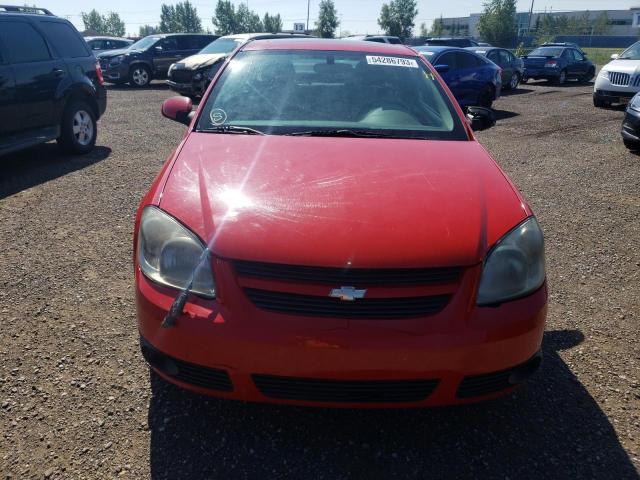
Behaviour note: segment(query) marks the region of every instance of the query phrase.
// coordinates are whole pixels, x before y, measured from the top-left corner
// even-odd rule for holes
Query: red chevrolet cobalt
[[[162,114],[190,126],[142,202],[136,220],[135,258],[138,322],[143,356],[160,376],[186,389],[232,399],[336,407],[412,407],[462,403],[486,399],[509,391],[539,368],[547,299],[542,232],[531,210],[501,169],[473,136],[472,129],[492,124],[491,111],[471,108],[465,117],[439,76],[419,54],[401,45],[313,39],[253,40],[238,49],[221,69],[195,113],[189,99],[177,96],[164,102]]]

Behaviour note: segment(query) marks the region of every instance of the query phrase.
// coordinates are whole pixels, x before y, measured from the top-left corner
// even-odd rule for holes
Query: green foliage
[[[443,35],[444,31],[444,25],[442,17],[438,19],[434,19],[429,36],[434,37],[439,37]]]
[[[263,27],[262,22],[258,14],[248,8],[245,3],[241,3],[238,7],[236,13],[236,21],[239,31],[233,33],[257,33],[263,31]]]
[[[161,4],[161,12],[159,30],[162,33],[169,33],[180,32],[178,23],[177,25],[175,7],[171,5]]]
[[[262,22],[263,24],[264,31],[270,33],[277,33],[283,31],[283,23],[280,14],[275,15],[271,15],[267,12],[265,14]]]
[[[609,35],[611,28],[608,16],[605,10],[592,22],[593,34],[596,35]]]
[[[516,57],[520,57],[524,56],[527,52],[527,50],[525,47],[523,42],[520,42],[514,52],[514,54]]]
[[[337,12],[333,0],[321,0],[319,6],[319,15],[318,20],[315,24],[318,35],[323,38],[332,38],[335,36],[335,32],[340,22],[339,23]]]
[[[425,22],[423,22],[420,24],[419,35],[421,37],[428,37],[429,35],[429,31],[427,27]]]
[[[156,26],[147,25],[143,25],[139,27],[139,36],[142,37],[159,33],[158,27]]]
[[[484,9],[479,19],[478,28],[480,34],[484,41],[488,42],[493,45],[503,47],[508,47],[512,45],[517,36],[516,0],[490,0],[484,4]]]
[[[197,9],[191,4],[189,0],[183,2],[179,2],[174,5],[161,4],[161,12],[160,23],[158,30],[163,33],[198,33],[203,31],[201,21],[197,13]]]
[[[89,12],[90,13],[81,12],[81,16],[85,29],[101,35],[108,35],[121,37],[125,35],[125,25],[117,13],[111,12],[106,15],[102,15],[94,9]]]
[[[235,6],[232,4],[230,0],[218,0],[212,20],[213,26],[214,24],[216,34],[224,36],[240,32],[236,18]]]
[[[383,4],[381,10],[378,23],[383,30],[389,35],[397,36],[403,39],[411,37],[415,18],[418,13],[417,4],[416,0],[392,0],[387,4]]]

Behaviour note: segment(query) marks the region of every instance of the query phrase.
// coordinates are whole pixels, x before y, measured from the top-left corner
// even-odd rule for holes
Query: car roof
[[[262,37],[275,39],[276,38],[311,38],[309,35],[297,33],[285,33],[287,32],[269,33],[264,32],[262,33],[256,33],[234,34],[224,36],[219,38],[226,39],[237,39],[244,40],[257,39]]]
[[[356,42],[347,40],[337,39],[303,38],[293,38],[294,39],[262,40],[256,40],[245,45],[243,49],[252,51],[259,50],[306,50],[329,51],[348,51],[387,54],[392,55],[417,56],[416,52],[405,45],[368,42]]]
[[[473,46],[469,47],[464,47],[465,50],[471,51],[475,53],[481,52],[485,53],[494,50],[506,50],[506,49],[499,47],[489,46]]]
[[[87,36],[83,38],[86,40],[93,40],[97,39],[102,40],[117,40],[124,41],[133,42],[133,40],[126,38],[122,37],[104,36]]]
[[[466,51],[466,48],[458,47],[454,46],[432,45],[419,45],[413,47],[417,49],[419,48],[437,53],[438,53],[449,50],[456,51]]]

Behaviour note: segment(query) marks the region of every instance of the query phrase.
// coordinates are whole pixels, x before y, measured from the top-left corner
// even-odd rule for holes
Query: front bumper
[[[123,62],[115,65],[109,64],[108,60],[101,60],[100,63],[103,73],[104,80],[111,83],[119,83],[128,81],[129,70],[129,66],[127,63]]]
[[[164,330],[160,325],[176,295],[176,291],[153,284],[138,270],[136,274],[138,323],[144,353],[156,371],[167,380],[192,391],[226,398],[250,401],[338,407],[417,407],[466,403],[490,398],[511,390],[514,384],[536,368],[545,324],[547,293],[546,284],[530,296],[494,307],[468,307],[480,266],[465,272],[466,279],[447,307],[436,315],[410,320],[347,320],[278,314],[259,309],[252,304],[239,286],[224,281],[218,302],[194,298],[186,306],[175,327]],[[346,395],[343,399],[304,396],[319,384],[325,384],[332,391],[346,384],[365,389],[373,385],[385,385],[395,381],[408,386],[403,392],[416,393],[417,385],[431,391],[421,396],[373,396],[374,400]],[[269,390],[275,386],[281,388],[280,393]],[[182,375],[181,365],[188,374]]]
[[[603,101],[613,103],[624,103],[631,99],[637,92],[629,91],[604,90],[600,89],[596,89],[593,94],[594,98],[597,98]]]
[[[629,141],[634,142],[640,143],[640,113],[632,109],[628,108],[627,109],[624,120],[623,119],[621,134],[624,139]]]

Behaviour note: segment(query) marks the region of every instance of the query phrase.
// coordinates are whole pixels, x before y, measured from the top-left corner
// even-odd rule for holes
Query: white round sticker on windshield
[[[213,125],[221,125],[225,123],[227,119],[227,115],[225,111],[219,108],[217,108],[210,111],[210,119]]]

